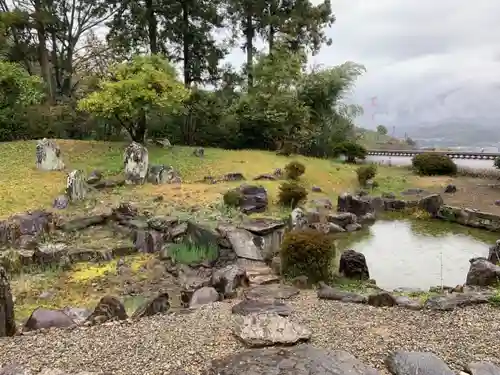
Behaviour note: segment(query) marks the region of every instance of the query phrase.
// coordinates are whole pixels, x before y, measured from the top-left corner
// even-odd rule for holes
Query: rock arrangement
[[[63,170],[65,166],[61,156],[61,152],[59,147],[54,141],[45,138],[37,142],[36,149],[36,167],[41,170],[48,171],[56,171]]]

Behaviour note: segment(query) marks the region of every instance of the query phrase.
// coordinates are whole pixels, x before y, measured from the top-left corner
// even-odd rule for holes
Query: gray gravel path
[[[237,300],[206,306],[189,314],[180,314],[145,318],[132,324],[118,324],[81,328],[72,331],[58,330],[28,336],[0,339],[0,365],[15,363],[26,365],[36,371],[48,367],[72,371],[106,371],[119,375],[153,375],[168,374],[177,369],[184,369],[190,374],[199,374],[208,360],[241,350],[243,346],[231,336],[231,307]],[[455,370],[460,370],[468,363],[475,360],[486,360],[500,365],[500,310],[487,306],[478,306],[444,313],[413,311],[397,308],[375,308],[369,306],[317,300],[314,292],[306,292],[289,302],[297,311],[290,318],[306,325],[313,331],[312,343],[318,347],[347,350],[367,363],[383,369],[383,359],[391,350],[398,349],[432,351],[442,358]]]

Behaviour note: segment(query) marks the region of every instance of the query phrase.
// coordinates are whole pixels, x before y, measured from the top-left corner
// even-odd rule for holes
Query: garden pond
[[[378,286],[387,290],[392,290],[398,288],[406,288],[427,290],[431,287],[444,285],[453,287],[464,284],[469,267],[469,259],[480,256],[487,257],[489,248],[500,236],[494,233],[474,229],[436,220],[380,220],[359,232],[346,238],[339,240],[337,245],[340,250],[353,249],[365,255],[370,273],[370,277],[376,281]]]

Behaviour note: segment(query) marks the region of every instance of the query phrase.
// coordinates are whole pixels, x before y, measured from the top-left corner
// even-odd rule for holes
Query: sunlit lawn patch
[[[205,157],[201,158],[192,155],[193,147],[176,147],[165,149],[154,146],[148,146],[150,163],[171,165],[180,172],[184,182],[181,186],[169,185],[157,186],[148,184],[143,186],[122,188],[119,194],[124,196],[147,197],[162,194],[167,200],[190,206],[197,205],[204,205],[218,201],[220,197],[229,187],[237,186],[237,183],[221,183],[212,185],[195,182],[206,176],[219,176],[231,172],[241,172],[249,182],[259,174],[272,172],[277,168],[283,168],[289,161],[296,160],[306,165],[306,171],[300,180],[309,190],[313,186],[320,186],[324,193],[310,193],[310,199],[319,196],[327,196],[333,199],[339,194],[347,190],[354,190],[357,184],[355,170],[356,166],[348,165],[324,159],[318,159],[299,156],[283,157],[271,152],[248,150],[233,151],[235,150],[205,149]],[[35,169],[35,141],[20,141],[0,144],[0,152],[3,162],[0,166],[2,181],[0,185],[0,217],[5,217],[15,213],[29,209],[50,207],[55,196],[61,193],[65,187],[66,177],[65,172],[44,172]],[[106,176],[117,176],[121,173],[123,166],[122,154],[126,144],[122,142],[112,143],[89,141],[58,140],[67,169],[82,169],[87,173],[95,169],[103,171]],[[413,184],[418,178],[411,175],[410,171],[398,168],[381,167],[376,178],[380,185],[378,191],[398,191]],[[271,210],[277,210],[275,204],[280,181],[259,181],[268,191],[272,205]]]

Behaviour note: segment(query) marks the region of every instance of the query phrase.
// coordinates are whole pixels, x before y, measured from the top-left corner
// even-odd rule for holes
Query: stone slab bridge
[[[417,150],[367,150],[368,155],[375,156],[391,156],[408,157],[412,157],[418,154],[428,153],[432,153],[446,155],[453,159],[473,159],[494,160],[495,158],[500,156],[500,153],[472,152],[450,151],[439,151]]]

